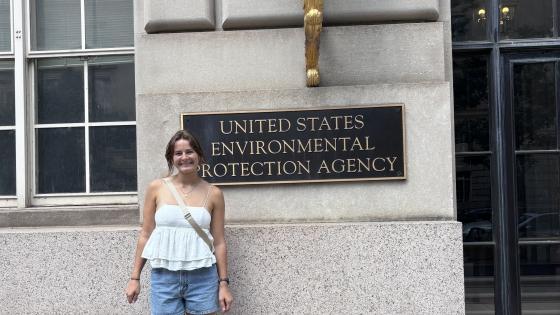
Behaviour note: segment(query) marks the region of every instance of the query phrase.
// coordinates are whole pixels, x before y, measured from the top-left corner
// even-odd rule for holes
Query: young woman
[[[140,292],[140,274],[147,259],[152,266],[151,283],[151,304],[152,314],[212,314],[219,311],[226,312],[231,308],[232,296],[228,287],[229,283],[227,276],[227,254],[224,233],[224,216],[225,208],[223,195],[220,189],[208,183],[198,176],[197,169],[204,160],[203,152],[199,143],[188,131],[180,130],[168,142],[165,154],[169,170],[168,177],[151,181],[145,197],[143,223],[136,249],[133,270],[126,289],[127,298],[129,303],[135,302]],[[181,199],[187,205],[186,209],[200,228],[198,232],[185,217],[185,213],[181,206]],[[197,233],[205,233],[207,241],[202,237]]]

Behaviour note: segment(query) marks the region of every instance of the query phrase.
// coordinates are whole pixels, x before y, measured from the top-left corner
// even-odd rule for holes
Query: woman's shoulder
[[[212,198],[216,198],[214,197],[223,198],[223,193],[221,189],[217,186],[210,183],[206,182],[208,186],[208,191],[211,199]]]
[[[221,191],[219,187],[211,183],[204,179],[202,179],[203,183],[203,185],[205,185],[210,192],[217,191]]]
[[[153,192],[157,192],[164,184],[164,182],[167,177],[165,178],[158,178],[151,181],[148,186],[147,190]]]

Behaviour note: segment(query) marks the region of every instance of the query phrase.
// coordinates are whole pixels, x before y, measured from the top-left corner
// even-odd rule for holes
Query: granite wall
[[[378,222],[343,224],[312,224],[240,225],[228,226],[226,233],[230,251],[230,270],[231,286],[235,299],[232,314],[463,314],[462,253],[455,249],[461,246],[460,223],[422,222]],[[3,270],[0,274],[0,314],[149,314],[149,267],[142,274],[143,287],[137,304],[128,304],[123,290],[128,280],[137,230],[129,227],[89,227],[84,228],[0,229],[0,243],[3,248],[0,261]]]

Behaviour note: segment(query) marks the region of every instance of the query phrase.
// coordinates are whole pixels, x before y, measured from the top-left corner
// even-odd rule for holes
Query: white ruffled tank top
[[[192,270],[205,267],[209,267],[216,263],[215,257],[209,247],[204,241],[196,232],[184,217],[181,209],[178,205],[162,204],[155,214],[155,220],[156,226],[145,246],[141,256],[149,260],[152,268],[163,268],[174,271],[181,270]],[[208,196],[207,196],[203,207],[187,207],[193,218],[213,242],[213,238],[209,231],[211,219],[209,211],[205,208]]]

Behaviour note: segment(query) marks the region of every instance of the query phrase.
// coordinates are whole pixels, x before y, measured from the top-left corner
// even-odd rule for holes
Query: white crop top
[[[152,268],[163,268],[174,271],[181,270],[190,270],[212,266],[216,261],[215,257],[208,246],[192,227],[184,217],[180,207],[177,205],[163,204],[155,213],[155,220],[156,226],[146,244],[141,256],[149,260]],[[211,219],[210,212],[204,207],[187,207],[193,218],[213,242],[213,238],[209,231]]]

